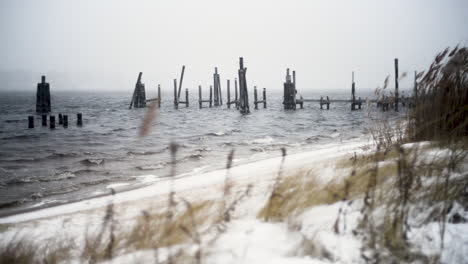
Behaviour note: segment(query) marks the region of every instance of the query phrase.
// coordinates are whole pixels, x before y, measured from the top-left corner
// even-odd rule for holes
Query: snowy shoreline
[[[117,204],[132,202],[155,196],[167,195],[173,183],[173,192],[189,192],[194,189],[201,188],[223,183],[226,175],[226,169],[197,174],[185,174],[178,175],[172,179],[168,178],[162,179],[149,186],[128,190],[116,188],[116,195],[105,195],[70,203],[45,208],[7,216],[0,218],[0,224],[11,224],[63,215],[76,213],[82,211],[102,208],[106,206],[111,202]],[[330,159],[343,157],[347,154],[357,151],[362,147],[370,143],[369,140],[360,139],[339,143],[328,144],[320,146],[315,150],[298,153],[286,156],[284,166],[285,174],[293,173],[298,170],[305,169],[318,162]],[[257,161],[232,167],[229,172],[229,177],[235,180],[252,181],[263,179],[268,180],[268,177],[273,178],[277,173],[282,157],[278,157]],[[255,175],[250,174],[255,171]]]

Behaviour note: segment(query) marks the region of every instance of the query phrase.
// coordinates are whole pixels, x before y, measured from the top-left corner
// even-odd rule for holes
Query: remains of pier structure
[[[147,103],[150,102],[155,102],[156,100],[156,104],[157,102],[159,109],[161,106],[161,91],[160,84],[158,84],[158,97],[156,98],[147,99],[146,101]]]
[[[286,80],[284,84],[284,90],[283,101],[284,109],[287,110],[295,110],[297,102],[296,101],[296,95],[297,91],[296,90],[295,71],[293,71],[293,80],[291,80],[291,77],[289,67],[286,71]],[[301,105],[301,109],[302,107],[302,103],[298,103]]]
[[[331,109],[330,108],[330,100],[328,96],[326,96],[326,100],[325,98],[324,100],[322,96],[320,99],[319,105],[320,103],[320,109],[323,109],[323,105],[326,105],[327,106],[327,110]]]
[[[217,67],[215,67],[215,73],[213,74],[213,78],[214,96],[214,106],[219,106],[223,104],[222,100],[222,96],[220,80],[220,75],[219,75]]]
[[[362,101],[360,97],[358,98],[360,99],[356,100],[355,92],[356,92],[355,86],[354,75],[354,70],[352,73],[352,81],[351,98],[351,109],[352,111],[357,110],[356,107],[357,105],[359,110],[361,109]]]
[[[399,94],[399,82],[398,77],[399,79],[398,64],[398,58],[395,58],[394,62],[395,68],[395,97],[394,104],[395,112],[398,112]]]
[[[130,109],[133,107],[137,108],[141,108],[146,107],[146,100],[145,85],[142,83],[141,82],[142,72],[140,72],[138,76],[134,91],[129,108]]]
[[[239,109],[238,89],[237,77],[236,79],[235,77],[235,83],[234,81],[235,86],[235,90],[234,88],[235,94],[235,100],[231,101],[230,86],[230,80],[227,80],[227,99],[228,99],[227,103],[227,107],[230,108],[231,106],[231,104],[235,104],[237,110],[238,109]]]
[[[189,96],[188,89],[185,90],[185,101],[180,101],[180,97],[182,86],[185,69],[185,65],[183,65],[179,82],[179,86],[177,88],[177,79],[174,79],[174,105],[175,109],[178,109],[178,105],[181,104],[185,104],[187,108],[188,106],[189,108]]]
[[[239,68],[238,72],[239,78],[239,106],[240,112],[244,114],[249,113],[250,113],[248,97],[248,91],[246,79],[246,74],[247,68],[244,68],[243,59],[241,56],[239,59]]]
[[[202,93],[202,88],[200,84],[199,87],[199,108],[201,109],[203,107],[203,103],[209,103],[209,107],[213,107],[212,106],[213,89],[211,85],[210,87],[210,92],[209,99],[207,100],[203,100]]]
[[[259,104],[263,103],[263,107],[266,108],[267,105],[266,100],[266,88],[263,88],[263,100],[258,100],[257,89],[256,85],[255,87],[254,85],[254,101],[255,109],[258,110],[258,104]]]
[[[46,77],[42,75],[41,79],[41,83],[37,83],[36,104],[36,112],[39,113],[46,113],[51,112],[51,104],[50,91],[50,87],[49,83],[46,83]]]

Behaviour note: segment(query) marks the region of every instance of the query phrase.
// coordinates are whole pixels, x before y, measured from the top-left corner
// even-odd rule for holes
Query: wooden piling
[[[417,77],[417,71],[414,71],[414,86],[413,103],[413,107],[415,107],[417,103],[418,97],[418,91],[417,86],[418,88]]]
[[[189,92],[187,88],[186,87],[185,95],[186,99],[185,104],[186,104],[186,108],[190,107],[189,106]]]
[[[215,68],[215,72],[213,76],[213,80],[214,98],[214,106],[219,106],[219,98],[218,81],[217,77],[218,75],[218,70],[216,66]]]
[[[177,79],[174,79],[174,108],[177,109],[178,109],[178,101],[177,86]]]
[[[50,115],[49,117],[50,121],[49,119],[50,123],[49,121],[50,127],[50,129],[55,129],[55,117],[54,115]]]
[[[181,76],[179,82],[178,95],[177,93],[178,102],[180,99],[180,95],[182,87],[183,80],[185,69],[185,65],[183,65],[182,68],[181,72]]]
[[[59,125],[62,125],[63,123],[63,117],[61,113],[60,112],[58,116],[59,120]]]
[[[291,81],[290,71],[288,67],[286,70],[286,79],[284,83],[283,104],[285,110],[295,110],[296,108],[296,89],[295,84],[296,80],[295,71],[293,71],[293,81]]]
[[[238,91],[238,87],[237,78],[235,78],[235,93],[236,109],[239,110],[239,106]]]
[[[77,126],[82,126],[83,125],[82,118],[82,113],[77,113]]]
[[[398,58],[395,58],[394,62],[395,66],[395,112],[398,112],[399,94],[399,82],[398,77],[399,79],[398,66]]]
[[[140,72],[138,76],[137,81],[135,85],[134,93],[133,93],[129,108],[130,109],[133,107],[137,108],[141,108],[146,107],[146,100],[145,85],[141,82],[142,72]]]
[[[267,107],[266,96],[266,88],[263,88],[263,105],[265,109]]]
[[[354,70],[352,73],[352,82],[351,99],[351,110],[353,111],[357,109],[355,109],[356,105],[355,90],[354,74]]]
[[[199,109],[203,108],[202,107],[202,89],[200,84],[198,87],[199,103]]]
[[[161,88],[159,83],[158,85],[158,106],[160,109],[161,105]]]
[[[209,106],[211,109],[213,102],[213,88],[214,87],[210,86],[210,93]]]
[[[230,110],[231,105],[230,94],[230,80],[227,80],[227,106]]]
[[[49,83],[46,83],[46,78],[45,76],[41,76],[41,82],[37,84],[36,103],[36,112],[39,113],[47,113],[51,112],[51,104],[50,91],[50,87]]]
[[[239,59],[239,69],[238,73],[239,77],[239,90],[240,94],[239,103],[240,112],[244,114],[250,113],[248,97],[248,91],[246,79],[246,74],[247,68],[244,68],[243,59],[241,56]]]
[[[63,115],[63,125],[66,129],[68,126],[68,115]]]
[[[254,86],[254,100],[255,110],[258,110],[258,101],[257,88],[258,87]]]
[[[43,113],[42,118],[42,126],[47,126],[47,115],[44,115]]]
[[[34,116],[28,116],[28,128],[34,128]]]

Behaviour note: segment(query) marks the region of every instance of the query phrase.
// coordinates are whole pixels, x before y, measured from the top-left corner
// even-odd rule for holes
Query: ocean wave
[[[139,166],[136,167],[137,169],[145,171],[146,170],[155,170],[164,168],[167,164],[168,163],[163,162],[158,164],[153,165]]]
[[[102,184],[110,182],[110,180],[108,179],[103,179],[101,180],[93,181],[89,182],[85,182],[79,183],[83,186],[90,186]]]
[[[92,174],[99,173],[99,171],[95,170],[85,169],[83,170],[79,170],[72,172],[76,175],[88,174]]]
[[[80,161],[83,165],[88,166],[100,166],[104,164],[105,162],[105,160],[103,159],[85,159]]]
[[[163,150],[161,151],[129,151],[128,150],[127,155],[152,155],[159,154],[165,151]]]
[[[0,202],[0,209],[4,209],[14,207],[19,205],[25,202],[26,201],[25,199],[21,199],[21,200],[10,201],[6,202]]]
[[[15,135],[17,136],[13,136],[5,137],[1,138],[1,140],[19,140],[24,139],[22,140],[29,139],[36,139],[41,137],[37,135]]]
[[[50,155],[46,157],[48,158],[46,159],[50,159],[59,158],[57,159],[71,157],[76,157],[80,154],[75,152],[61,153],[55,152]]]
[[[211,132],[204,135],[208,136],[224,136],[229,134],[229,132],[219,131],[217,132]]]
[[[15,119],[13,120],[6,120],[3,122],[8,123],[18,123],[22,120]]]
[[[254,144],[271,144],[275,141],[272,137],[268,136],[267,137],[256,139],[251,142]]]
[[[39,181],[36,179],[34,179],[30,177],[25,177],[21,178],[16,178],[10,179],[4,182],[7,185],[18,185],[25,184],[36,183]]]
[[[43,193],[41,198],[48,196],[57,195],[65,194],[73,192],[78,191],[81,189],[79,186],[75,185],[56,190],[51,190]]]
[[[75,178],[77,176],[72,172],[67,171],[65,172],[57,173],[52,176],[44,178],[40,178],[39,181],[43,182],[58,181]]]

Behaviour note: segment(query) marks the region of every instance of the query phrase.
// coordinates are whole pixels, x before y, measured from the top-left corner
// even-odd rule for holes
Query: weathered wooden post
[[[82,126],[83,125],[82,118],[82,113],[77,113],[77,126]]]
[[[358,109],[361,110],[362,101],[361,97],[358,98],[359,102],[358,105]]]
[[[263,105],[265,109],[267,107],[266,96],[266,88],[263,88]]]
[[[240,112],[244,114],[249,113],[250,113],[248,98],[248,90],[246,80],[246,74],[247,68],[244,68],[243,59],[241,56],[239,59],[239,65],[240,67],[238,72],[239,78],[239,87],[240,97],[239,101],[240,107]]]
[[[398,77],[399,79],[398,66],[398,58],[395,58],[394,62],[395,66],[395,112],[398,112],[399,94],[399,90],[398,92],[399,86],[399,82]]]
[[[202,107],[202,89],[200,84],[198,88],[199,100],[199,109],[203,108]]]
[[[293,79],[292,83],[291,80],[290,71],[288,67],[286,70],[286,80],[284,84],[283,104],[285,110],[295,110],[296,108],[296,101],[295,94],[296,96],[295,81],[295,71],[293,71]]]
[[[130,110],[132,107],[139,108],[146,107],[146,100],[145,85],[142,83],[141,82],[142,72],[140,72],[138,76],[134,91],[129,108]]]
[[[161,88],[159,83],[158,85],[158,106],[160,109],[161,105]]]
[[[330,108],[330,101],[328,95],[327,97],[327,110],[331,109]]]
[[[63,123],[63,117],[61,113],[60,112],[58,116],[59,120],[59,125],[62,125]]]
[[[413,107],[415,107],[417,103],[418,96],[418,92],[417,85],[418,87],[417,78],[417,71],[415,71],[414,74],[414,90],[413,94],[414,92],[413,99]]]
[[[177,86],[177,79],[174,79],[174,108],[177,109],[178,109],[178,101]]]
[[[63,115],[63,125],[66,129],[68,126],[68,115]]]
[[[258,87],[254,86],[254,100],[255,110],[258,110],[258,101],[257,88]]]
[[[220,105],[223,105],[222,94],[221,84],[220,80],[220,76],[218,73],[217,78],[218,84],[219,94],[218,92],[219,96],[219,101]]]
[[[320,103],[320,109],[322,110],[323,109],[322,104],[323,106],[323,97],[321,97],[320,100],[319,105]]]
[[[190,107],[189,106],[189,92],[187,87],[185,93],[186,100],[185,105],[186,103],[186,108]]]
[[[214,96],[214,106],[219,106],[219,97],[218,82],[218,78],[217,80],[218,74],[218,70],[216,66],[215,68],[215,72],[213,76],[213,80]]]
[[[237,78],[235,78],[235,93],[236,109],[239,110],[239,106],[238,91],[238,87]]]
[[[212,107],[213,99],[213,86],[210,86],[210,92],[209,107],[211,108]]]
[[[36,104],[36,112],[39,113],[47,113],[51,111],[50,87],[49,83],[46,83],[46,77],[42,75],[41,79],[41,83],[37,83]]]
[[[28,128],[34,128],[34,116],[28,116]]]
[[[355,93],[355,89],[354,74],[354,70],[352,73],[352,89],[351,93],[352,91],[351,104],[351,110],[353,111],[357,109],[355,109],[356,103]]]
[[[44,115],[43,113],[42,118],[42,126],[47,126],[47,115]]]
[[[230,110],[231,105],[230,94],[230,80],[227,80],[227,106]]]
[[[177,96],[179,102],[180,99],[180,95],[182,87],[183,80],[185,69],[185,65],[182,66],[180,81],[179,79],[179,86]]]
[[[55,129],[55,117],[54,115],[50,115],[49,117],[50,121],[50,129]]]

